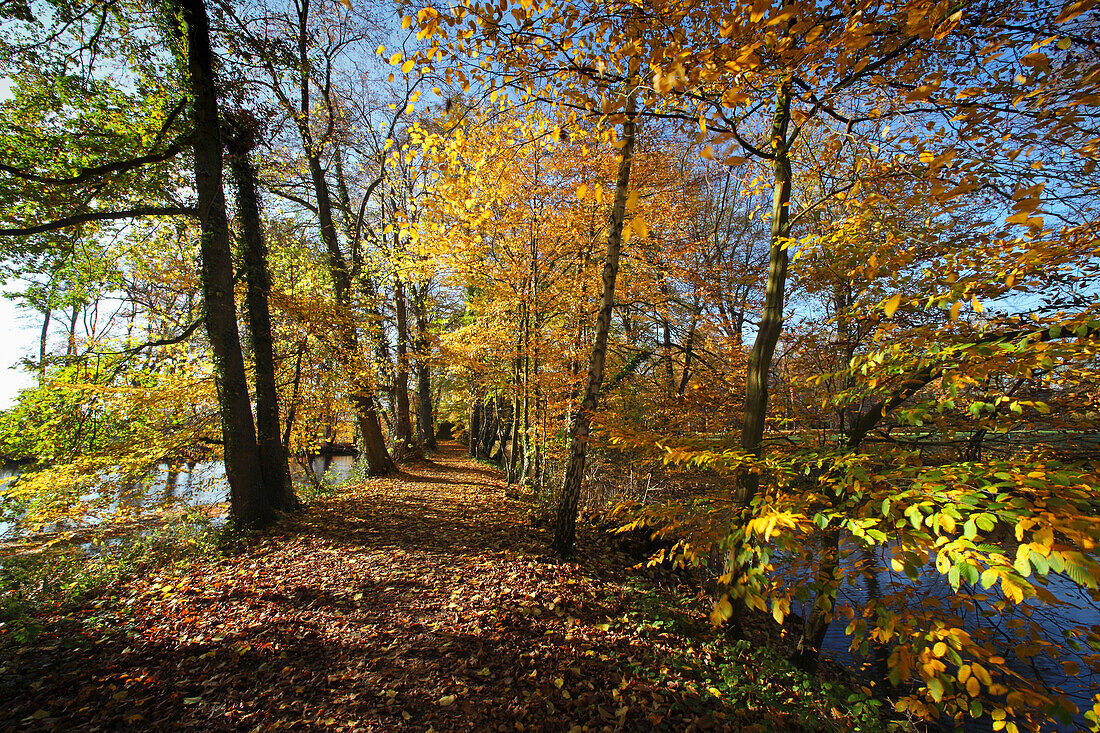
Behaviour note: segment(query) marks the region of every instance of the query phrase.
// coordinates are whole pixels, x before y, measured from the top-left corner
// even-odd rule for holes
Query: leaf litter
[[[197,562],[183,572],[143,577],[127,584],[105,609],[102,600],[77,612],[39,619],[43,632],[28,646],[0,636],[0,730],[74,729],[420,731],[565,731],[798,729],[783,709],[728,704],[705,690],[695,669],[669,663],[688,652],[706,660],[698,635],[706,635],[704,602],[695,611],[696,632],[641,633],[633,623],[640,585],[595,532],[585,538],[586,556],[576,563],[560,563],[546,557],[547,532],[532,525],[529,506],[508,497],[500,473],[465,457],[458,446],[445,443],[433,459],[406,466],[398,477],[365,481],[317,503],[225,557]]]

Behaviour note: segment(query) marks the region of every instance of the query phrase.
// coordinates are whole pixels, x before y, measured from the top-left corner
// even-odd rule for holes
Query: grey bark
[[[417,332],[415,347],[415,365],[418,405],[418,425],[423,444],[426,449],[433,451],[437,449],[437,441],[435,436],[432,393],[430,351],[431,347],[427,309],[427,285],[422,285],[414,295],[413,302]]]
[[[409,373],[407,348],[408,332],[407,303],[403,281],[398,275],[394,280],[394,293],[396,317],[396,366],[394,380],[394,397],[393,406],[395,413],[394,443],[396,456],[403,457],[412,452],[412,428],[408,390]]]
[[[255,170],[249,155],[253,146],[252,131],[239,124],[236,137],[227,141],[230,154],[230,162],[237,189],[237,204],[243,264],[246,277],[246,308],[255,367],[256,423],[264,490],[275,509],[283,511],[297,510],[301,507],[291,484],[287,456],[280,434],[280,419],[275,370],[274,345],[269,306],[271,281],[267,260],[267,250],[263,235]]]
[[[221,417],[226,474],[230,489],[231,515],[240,527],[259,527],[274,519],[273,506],[264,498],[259,452],[249,398],[236,318],[229,230],[224,201],[222,147],[208,18],[203,0],[176,0],[186,26],[188,67],[192,107],[195,177],[200,227],[201,275],[204,300],[204,318],[213,353],[214,373]]]
[[[592,414],[597,406],[606,358],[608,337],[614,305],[615,287],[621,248],[621,243],[636,135],[634,95],[633,90],[628,90],[626,118],[623,124],[623,145],[621,150],[602,277],[601,299],[584,397],[573,420],[568,461],[558,504],[556,525],[552,550],[562,558],[570,558],[574,555],[578,504],[585,466]]]

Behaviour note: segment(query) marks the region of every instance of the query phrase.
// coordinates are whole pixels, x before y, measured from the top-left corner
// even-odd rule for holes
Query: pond
[[[224,464],[220,461],[202,461],[177,464],[161,463],[148,475],[142,505],[149,506],[170,502],[178,502],[190,507],[204,507],[228,501],[228,485],[225,478]],[[310,457],[309,468],[319,480],[332,485],[341,483],[350,476],[355,464],[356,457],[324,455]],[[13,540],[18,533],[17,522],[11,519],[0,519],[0,540]],[[7,464],[0,467],[0,482],[17,477],[20,471],[18,466]],[[304,468],[298,463],[291,463],[291,474],[296,484],[305,484]],[[96,498],[93,494],[84,498],[89,499]]]

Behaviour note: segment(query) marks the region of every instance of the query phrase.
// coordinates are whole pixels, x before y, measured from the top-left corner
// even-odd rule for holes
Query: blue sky
[[[33,323],[31,314],[16,307],[14,302],[5,298],[0,298],[0,331],[3,335],[0,347],[0,409],[5,409],[13,405],[19,390],[32,385],[35,381],[33,376],[20,369],[14,368],[22,358],[31,355],[35,348],[37,326]]]

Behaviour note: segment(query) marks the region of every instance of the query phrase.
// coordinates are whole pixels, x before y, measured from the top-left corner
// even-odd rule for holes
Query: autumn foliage
[[[153,511],[145,490],[155,467],[224,457],[233,521],[259,528],[297,504],[277,486],[318,452],[358,450],[365,475],[402,475],[451,437],[501,469],[510,495],[531,502],[535,522],[553,524],[559,560],[590,554],[576,521],[646,539],[655,565],[685,568],[709,607],[709,621],[735,635],[767,618],[791,641],[793,663],[813,672],[824,649],[863,671],[900,714],[961,724],[979,718],[996,730],[1039,729],[1049,720],[1098,728],[1100,675],[1098,438],[1100,318],[1096,112],[1100,65],[1096,2],[906,1],[886,3],[654,0],[604,3],[465,0],[381,9],[336,2],[134,4],[129,13],[55,0],[50,23],[38,25],[22,3],[0,10],[12,30],[0,49],[11,92],[0,104],[0,236],[13,295],[41,321],[34,387],[0,418],[0,451],[24,472],[3,488],[5,513],[24,533],[72,531]]]

